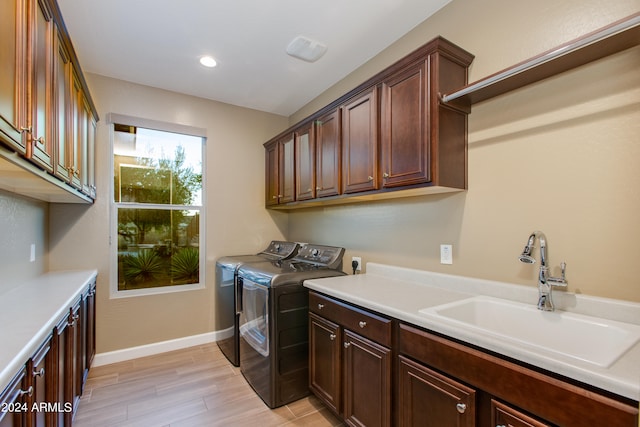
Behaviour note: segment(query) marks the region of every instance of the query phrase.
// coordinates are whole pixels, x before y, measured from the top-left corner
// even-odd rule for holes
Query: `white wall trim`
[[[224,331],[219,331],[185,337],[167,341],[160,342],[134,347],[103,353],[96,354],[91,367],[95,367],[129,360],[142,357],[149,356],[166,352],[214,342],[223,336]]]

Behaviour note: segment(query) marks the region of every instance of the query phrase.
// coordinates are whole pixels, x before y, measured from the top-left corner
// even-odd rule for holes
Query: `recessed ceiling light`
[[[317,41],[302,36],[298,36],[287,46],[286,51],[289,55],[303,60],[309,62],[314,62],[324,55],[327,49],[327,46]]]
[[[215,67],[217,64],[216,60],[213,57],[209,56],[203,56],[200,58],[200,62],[203,66],[211,68]]]

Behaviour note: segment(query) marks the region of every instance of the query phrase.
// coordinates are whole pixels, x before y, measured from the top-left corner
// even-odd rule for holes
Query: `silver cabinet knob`
[[[329,336],[330,340],[333,340],[331,341],[335,340],[336,336],[336,334],[330,334]]]
[[[344,348],[348,348],[350,345],[350,343],[348,342],[344,342],[343,344]]]
[[[33,370],[33,375],[34,377],[38,376],[43,377],[45,373],[45,369],[43,368],[42,368],[38,371]]]
[[[458,403],[456,406],[457,411],[461,414],[462,414],[466,411],[467,407],[466,405],[462,403]]]
[[[368,181],[372,181],[375,179],[371,176],[368,176]]]
[[[384,174],[383,172],[383,178],[388,178],[389,176],[389,174],[385,172]]]
[[[322,310],[324,308],[324,304],[320,304],[320,303],[317,305],[319,310]]]
[[[323,189],[320,187],[316,187],[316,191],[319,191]]]
[[[19,396],[28,395],[29,397],[33,395],[34,390],[33,386],[31,386],[26,390],[19,390],[18,394]]]
[[[360,328],[364,328],[365,327],[367,323],[364,321],[360,321],[359,324]]]

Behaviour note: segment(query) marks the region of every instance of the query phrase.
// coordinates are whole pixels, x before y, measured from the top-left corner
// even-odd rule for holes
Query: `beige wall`
[[[640,240],[640,209],[638,160],[640,156],[640,47],[635,48],[531,86],[474,106],[469,119],[468,192],[347,206],[296,211],[289,216],[289,239],[345,245],[347,265],[353,255],[362,256],[364,262],[371,261],[534,286],[538,267],[519,263],[517,258],[530,232],[539,229],[547,234],[552,273],[559,274],[559,263],[566,260],[569,291],[640,302],[640,266],[637,245]],[[298,121],[439,34],[477,55],[469,73],[471,82],[638,11],[638,0],[609,2],[596,0],[544,1],[526,3],[503,0],[468,1],[456,0],[290,118],[290,124]],[[439,264],[439,244],[453,243],[454,264],[449,266]]]
[[[38,276],[46,270],[47,260],[48,204],[0,190],[0,295],[20,285],[22,281]],[[30,261],[31,243],[35,244],[35,262]]]
[[[217,258],[224,255],[254,253],[265,247],[271,239],[284,237],[287,225],[286,214],[269,212],[264,209],[264,156],[262,143],[287,126],[287,118],[89,74],[88,83],[101,118],[98,124],[97,145],[97,176],[98,198],[93,206],[50,205],[50,263],[52,269],[81,268],[98,268],[97,351],[100,353],[214,331],[214,263]],[[109,130],[105,115],[110,112],[207,129],[206,186],[207,211],[206,222],[206,289],[151,296],[109,299],[110,268],[109,259],[109,159],[110,153]]]

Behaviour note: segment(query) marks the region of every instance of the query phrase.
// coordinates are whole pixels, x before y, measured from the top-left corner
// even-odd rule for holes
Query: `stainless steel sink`
[[[421,314],[476,332],[534,348],[540,349],[591,363],[603,367],[608,367],[640,340],[640,326],[616,321],[561,311],[547,312],[538,310],[534,304],[526,304],[485,296],[477,296],[459,301],[420,310]]]

